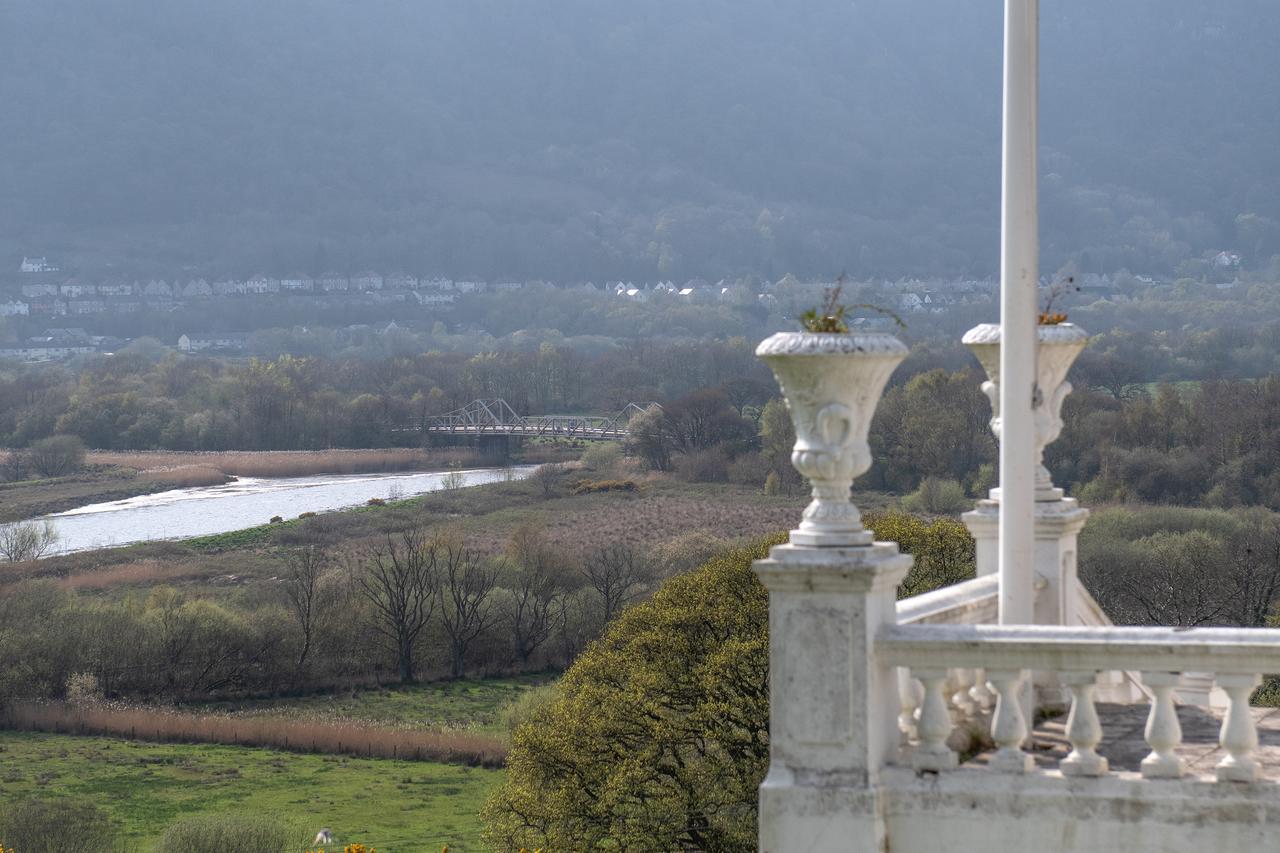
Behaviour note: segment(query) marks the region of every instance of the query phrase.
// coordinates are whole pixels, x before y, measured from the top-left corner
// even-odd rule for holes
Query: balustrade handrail
[[[1176,672],[1201,671],[1223,674],[1280,673],[1280,629],[1234,628],[1099,627],[1005,625],[900,624],[884,628],[877,638],[876,653],[887,663],[897,666],[1059,671],[1104,671],[1127,670]]]
[[[898,624],[925,624],[930,623],[965,624],[981,622],[988,611],[994,617],[999,588],[999,579],[997,575],[986,575],[899,600],[896,606]]]

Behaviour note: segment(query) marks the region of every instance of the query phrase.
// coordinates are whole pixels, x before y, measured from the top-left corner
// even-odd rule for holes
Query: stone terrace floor
[[[1149,707],[1146,703],[1132,704],[1098,703],[1096,707],[1104,735],[1097,751],[1108,759],[1113,772],[1140,770],[1140,762],[1150,751],[1143,738]],[[1176,750],[1187,762],[1187,778],[1213,779],[1215,766],[1224,754],[1217,743],[1223,711],[1219,709],[1211,711],[1193,706],[1181,706],[1177,710],[1183,733],[1183,745]],[[1262,765],[1262,778],[1280,781],[1280,708],[1253,708],[1253,715],[1257,722],[1259,743],[1255,756]],[[1042,769],[1056,769],[1058,762],[1071,751],[1065,733],[1066,713],[1041,722],[1034,730],[1035,745],[1031,752]],[[973,757],[967,765],[984,765],[994,750],[988,750]]]

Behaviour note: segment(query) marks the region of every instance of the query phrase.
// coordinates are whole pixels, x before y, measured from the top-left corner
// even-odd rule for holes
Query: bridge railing
[[[439,434],[548,436],[583,437],[601,439],[622,439],[628,435],[628,426],[632,418],[658,404],[629,403],[618,413],[612,416],[578,415],[551,415],[521,416],[503,399],[473,401],[463,408],[441,415],[429,416],[410,428],[416,431]]]

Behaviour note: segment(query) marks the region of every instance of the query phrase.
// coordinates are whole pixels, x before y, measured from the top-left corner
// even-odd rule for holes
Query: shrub
[[[62,476],[75,472],[85,465],[86,449],[83,443],[78,437],[70,435],[55,435],[33,443],[27,451],[26,456],[30,466],[44,477],[55,477]]]
[[[963,488],[958,482],[934,477],[926,477],[914,492],[903,499],[903,505],[908,511],[938,515],[953,515],[968,509],[972,503],[965,493]]]
[[[650,601],[629,608],[578,659],[558,684],[558,698],[516,730],[505,781],[485,806],[486,839],[494,849],[694,849],[717,851],[755,848],[757,790],[768,764],[768,595],[751,570],[751,560],[765,555],[769,541],[714,559],[697,571],[666,582]]]
[[[230,851],[252,851],[256,853],[290,853],[303,848],[306,839],[301,832],[275,817],[240,815],[204,815],[185,818],[170,826],[165,832],[157,849],[157,853],[226,853]]]
[[[53,522],[33,520],[0,525],[0,558],[10,562],[20,562],[40,558],[57,543],[59,536]]]
[[[547,463],[538,466],[529,476],[529,480],[540,492],[545,499],[554,496],[560,484],[565,469],[564,465],[557,463]]]
[[[103,699],[103,695],[97,677],[91,673],[81,672],[68,676],[66,684],[66,697],[69,705],[79,707],[94,705]]]
[[[571,488],[571,494],[576,495],[615,491],[634,492],[639,490],[639,485],[631,480],[602,480],[598,481],[580,480]]]
[[[731,543],[706,530],[688,532],[667,540],[654,547],[648,555],[660,574],[667,576],[689,572],[704,564],[717,555],[731,550]]]
[[[621,461],[623,457],[621,446],[614,442],[599,442],[588,447],[581,457],[581,461],[586,468],[598,472],[608,472],[615,468]]]
[[[728,479],[730,483],[760,487],[767,479],[768,475],[772,473],[769,462],[761,453],[753,451],[739,455],[728,467]]]
[[[381,507],[386,506],[386,500],[378,497],[373,497],[366,500],[366,505],[372,507]]]
[[[498,714],[500,723],[512,735],[520,726],[533,720],[548,709],[559,697],[557,686],[553,684],[546,684],[524,691],[501,707]]]
[[[284,520],[282,516],[278,515],[271,517],[270,522],[272,524],[283,523]]]
[[[29,799],[6,805],[0,813],[0,836],[5,846],[21,853],[107,853],[117,848],[120,842],[120,830],[102,810],[90,802],[65,799]]]
[[[675,464],[676,472],[680,478],[688,482],[703,483],[719,483],[728,482],[729,476],[728,460],[724,451],[717,447],[713,447],[690,452],[678,458]]]
[[[783,494],[783,489],[782,480],[776,472],[771,471],[765,479],[763,491],[765,495],[772,496],[777,496]]]
[[[453,491],[465,487],[467,482],[465,473],[461,470],[461,466],[457,464],[451,464],[448,472],[444,474],[441,480],[441,488],[447,491]]]

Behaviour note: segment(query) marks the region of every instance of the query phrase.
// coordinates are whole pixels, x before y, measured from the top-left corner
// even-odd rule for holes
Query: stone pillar
[[[776,547],[754,567],[770,593],[770,769],[760,789],[759,844],[764,853],[795,851],[885,851],[886,833],[876,782],[899,745],[897,671],[876,660],[874,642],[880,627],[896,622],[896,592],[913,560],[893,543],[874,542],[850,496],[851,482],[871,465],[867,429],[888,377],[908,352],[902,343],[885,334],[779,333],[764,341],[756,351],[779,380],[797,435],[791,461],[813,486],[813,499],[787,544]]]
[[[875,544],[841,548],[780,545],[754,567],[770,594],[770,769],[760,789],[760,850],[766,853],[793,851],[884,851],[885,828],[876,786],[879,771],[894,755],[899,743],[897,671],[876,661],[873,641],[879,628],[896,621],[896,590],[913,561],[892,543]]]
[[[1032,583],[1034,591],[1033,623],[1044,625],[1081,625],[1076,612],[1076,599],[1072,590],[1078,581],[1077,566],[1077,537],[1089,517],[1089,511],[1081,507],[1073,497],[1053,501],[1037,501],[1035,505],[1033,574]],[[996,573],[998,568],[999,501],[997,490],[995,498],[979,500],[975,509],[960,516],[975,540],[977,571],[978,576]]]

